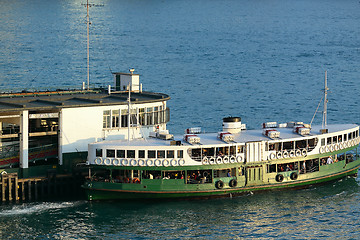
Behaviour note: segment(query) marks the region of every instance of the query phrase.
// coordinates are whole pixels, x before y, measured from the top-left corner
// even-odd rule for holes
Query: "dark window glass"
[[[172,150],[168,150],[166,153],[167,158],[174,158],[174,151]]]
[[[117,158],[125,158],[125,150],[117,150]]]
[[[106,157],[115,157],[115,150],[113,150],[107,149],[106,152]]]
[[[138,153],[139,156],[137,157],[141,158],[145,158],[145,150],[139,150]]]
[[[96,157],[102,157],[102,149],[96,149]]]
[[[157,153],[157,158],[165,158],[165,151],[163,150],[158,150]]]
[[[177,155],[178,158],[183,158],[183,150],[178,150]]]
[[[149,150],[148,153],[148,158],[155,158],[156,156],[156,151],[154,150]]]
[[[135,158],[135,150],[127,150],[127,158]]]

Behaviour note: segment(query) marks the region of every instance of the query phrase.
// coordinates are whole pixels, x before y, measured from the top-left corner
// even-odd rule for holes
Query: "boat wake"
[[[80,204],[80,202],[65,202],[57,203],[47,202],[44,202],[40,203],[26,203],[19,205],[12,206],[11,209],[2,209],[2,211],[0,211],[0,217],[8,216],[21,215],[29,214],[38,213],[44,212],[49,210],[69,208],[76,206]]]

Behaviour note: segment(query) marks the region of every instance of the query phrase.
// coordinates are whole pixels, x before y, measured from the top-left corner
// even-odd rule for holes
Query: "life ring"
[[[114,160],[113,158],[112,164],[116,166],[120,166],[120,159],[116,158]]]
[[[129,163],[128,159],[122,159],[121,162],[122,167],[123,166],[127,166]]]
[[[163,165],[164,167],[168,167],[170,165],[170,161],[168,159],[164,159],[163,161]]]
[[[282,174],[278,174],[278,176],[277,174],[275,178],[277,182],[282,182],[284,180],[284,176]]]
[[[343,150],[344,148],[344,144],[342,143],[339,144],[340,150]]]
[[[171,166],[176,166],[178,162],[177,161],[176,159],[172,159],[170,162]]]
[[[216,163],[216,161],[215,157],[211,157],[209,160],[209,164],[212,165]]]
[[[150,159],[149,158],[146,162],[146,165],[149,166],[153,166],[154,164],[154,160]]]
[[[308,156],[307,155],[307,151],[308,150],[304,149],[301,151],[301,155],[304,157]]]
[[[209,164],[209,161],[207,157],[205,156],[202,160],[202,164],[205,165]]]
[[[338,143],[336,144],[335,145],[335,151],[338,151],[339,149],[340,148]]]
[[[104,160],[104,164],[107,165],[111,165],[112,161],[112,159],[111,158],[107,158]]]
[[[282,154],[279,150],[279,152],[277,152],[276,157],[277,155],[277,159],[281,159],[282,158]]]
[[[223,163],[225,163],[225,164],[229,163],[229,157],[228,156],[224,156],[223,159]]]
[[[235,163],[236,161],[236,160],[235,156],[231,156],[229,160],[231,164],[232,163]]]
[[[220,156],[219,155],[216,159],[216,163],[219,164],[223,163],[222,162],[222,157]]]
[[[140,183],[140,179],[135,177],[132,182],[134,183],[138,183],[139,184]]]
[[[289,154],[286,150],[282,152],[284,153],[282,154],[283,156],[283,158],[288,158]]]
[[[154,162],[155,166],[159,167],[160,166],[162,165],[162,161],[160,159],[156,159]]]
[[[301,155],[301,150],[299,149],[297,149],[295,155],[296,153],[296,157],[300,157]]]
[[[271,161],[272,160],[276,159],[276,154],[275,153],[271,153],[270,156]]]
[[[330,151],[333,152],[335,149],[334,145],[332,144],[330,147]]]
[[[178,162],[179,165],[182,166],[185,164],[185,160],[184,159],[180,159]]]
[[[290,176],[291,181],[292,180],[296,180],[298,177],[298,176],[297,172],[292,172]]]
[[[130,162],[131,167],[132,166],[136,166],[138,163],[139,162],[135,159],[131,159]]]
[[[139,159],[138,161],[138,165],[141,166],[145,166],[145,160],[143,159]]]
[[[94,162],[96,163],[94,164],[101,165],[103,163],[103,159],[101,157],[97,157],[99,158],[96,158]]]
[[[237,185],[237,180],[235,179],[231,179],[229,183],[229,186],[232,187],[236,187]]]
[[[321,155],[322,154],[325,152],[325,146],[321,146],[323,147],[320,147],[319,151]]]
[[[220,180],[219,180],[215,183],[215,187],[218,189],[222,189],[224,186],[224,182]]]
[[[295,157],[295,151],[293,150],[291,150],[289,154],[290,159],[291,158]]]
[[[240,163],[242,162],[242,156],[238,155],[236,158],[237,162]]]
[[[326,151],[327,153],[330,152],[330,146],[326,146]]]

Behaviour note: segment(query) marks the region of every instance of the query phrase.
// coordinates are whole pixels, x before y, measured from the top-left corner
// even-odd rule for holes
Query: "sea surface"
[[[355,0],[117,0],[91,0],[90,19],[91,86],[107,86],[113,82],[111,72],[126,71],[133,67],[138,74],[145,90],[170,94],[171,122],[167,125],[171,133],[182,134],[185,128],[200,126],[207,132],[221,130],[223,116],[240,116],[249,129],[258,127],[264,121],[302,121],[310,124],[323,93],[325,71],[327,71],[329,89],[328,123],[359,123],[360,81],[360,2]],[[0,205],[0,239],[242,239],[249,238],[272,239],[360,239],[360,178],[349,177],[335,182],[300,190],[253,193],[239,197],[211,200],[143,202],[88,202],[81,199]],[[79,88],[86,80],[86,15],[85,0],[0,0],[0,91],[9,91]],[[315,116],[313,124],[320,124],[322,119],[320,110]]]

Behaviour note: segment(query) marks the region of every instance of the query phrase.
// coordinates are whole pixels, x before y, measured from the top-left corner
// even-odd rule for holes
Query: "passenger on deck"
[[[231,177],[230,169],[229,171],[228,169],[227,176],[227,177]]]
[[[327,160],[327,164],[332,164],[333,163],[333,159],[329,156]]]

